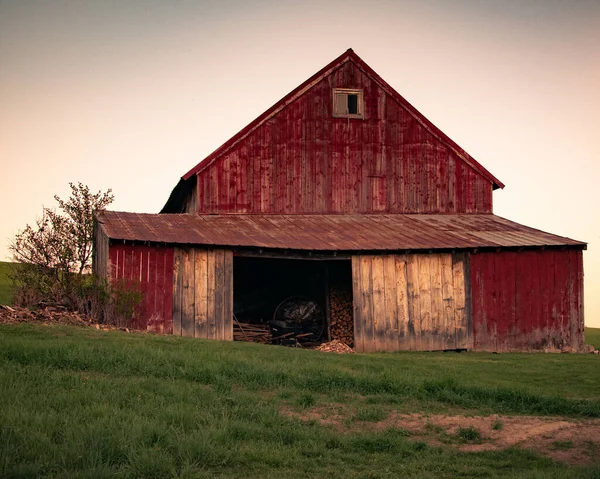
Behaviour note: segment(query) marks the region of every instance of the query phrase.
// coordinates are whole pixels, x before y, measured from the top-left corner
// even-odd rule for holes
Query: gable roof
[[[113,240],[152,242],[172,244],[185,244],[309,251],[377,251],[467,249],[476,248],[567,247],[586,248],[586,243],[551,234],[516,223],[492,214],[468,214],[446,215],[421,214],[359,215],[258,215],[252,214],[228,215],[146,214],[106,211],[97,218],[105,235]]]
[[[438,140],[450,148],[459,158],[492,183],[494,189],[504,188],[504,184],[493,175],[431,122],[386,82],[351,49],[349,49],[311,77],[262,114],[185,174],[182,178],[184,181],[189,179],[194,175],[206,169],[220,157],[225,154],[239,142],[275,115],[284,109],[298,98],[306,93],[323,79],[345,63],[349,61],[353,62],[388,94],[394,99],[421,125]]]

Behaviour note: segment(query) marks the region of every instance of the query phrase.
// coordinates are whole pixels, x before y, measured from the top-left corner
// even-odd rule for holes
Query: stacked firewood
[[[265,344],[270,343],[272,338],[268,325],[264,324],[256,324],[240,322],[234,320],[233,332],[234,340],[239,341],[253,342]]]
[[[332,340],[332,341],[322,344],[315,348],[317,351],[328,352],[332,352],[340,354],[351,353],[356,352],[350,347],[344,343],[340,341],[336,340]]]
[[[349,346],[353,346],[354,339],[353,312],[352,296],[351,292],[332,288],[330,291],[330,336],[332,340],[338,340]]]

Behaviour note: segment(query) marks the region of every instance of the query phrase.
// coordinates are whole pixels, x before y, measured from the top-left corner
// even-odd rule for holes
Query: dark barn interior
[[[341,339],[341,333],[344,329],[344,342],[350,346],[354,338],[351,329],[352,317],[352,296],[351,265],[349,260],[284,259],[256,257],[235,256],[233,261],[234,329],[234,340],[308,347],[313,347],[331,339]],[[342,329],[342,298],[346,303],[346,314],[344,327]]]

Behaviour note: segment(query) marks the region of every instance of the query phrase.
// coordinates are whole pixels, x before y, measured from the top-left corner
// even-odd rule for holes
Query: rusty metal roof
[[[434,215],[430,214],[358,215],[203,215],[173,214],[146,214],[106,211],[98,218],[104,232],[110,239],[177,244],[189,244],[319,251],[353,251],[368,250],[377,251],[518,247],[545,246],[573,246],[586,247],[585,243],[534,229],[491,214]]]

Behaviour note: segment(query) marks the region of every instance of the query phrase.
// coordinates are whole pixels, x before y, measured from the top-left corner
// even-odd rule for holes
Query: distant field
[[[30,324],[0,325],[0,477],[217,477],[296,478],[401,477],[456,478],[461,477],[600,478],[600,356],[588,354],[390,353],[339,356],[300,349],[97,330],[90,328]],[[465,426],[452,428],[456,421]]]
[[[586,344],[590,344],[596,348],[596,349],[600,349],[600,328],[592,328],[586,327],[585,330],[585,338]]]
[[[0,262],[0,304],[6,304],[10,305],[13,299],[12,290],[12,286],[8,276],[10,268],[10,263],[4,262]]]

